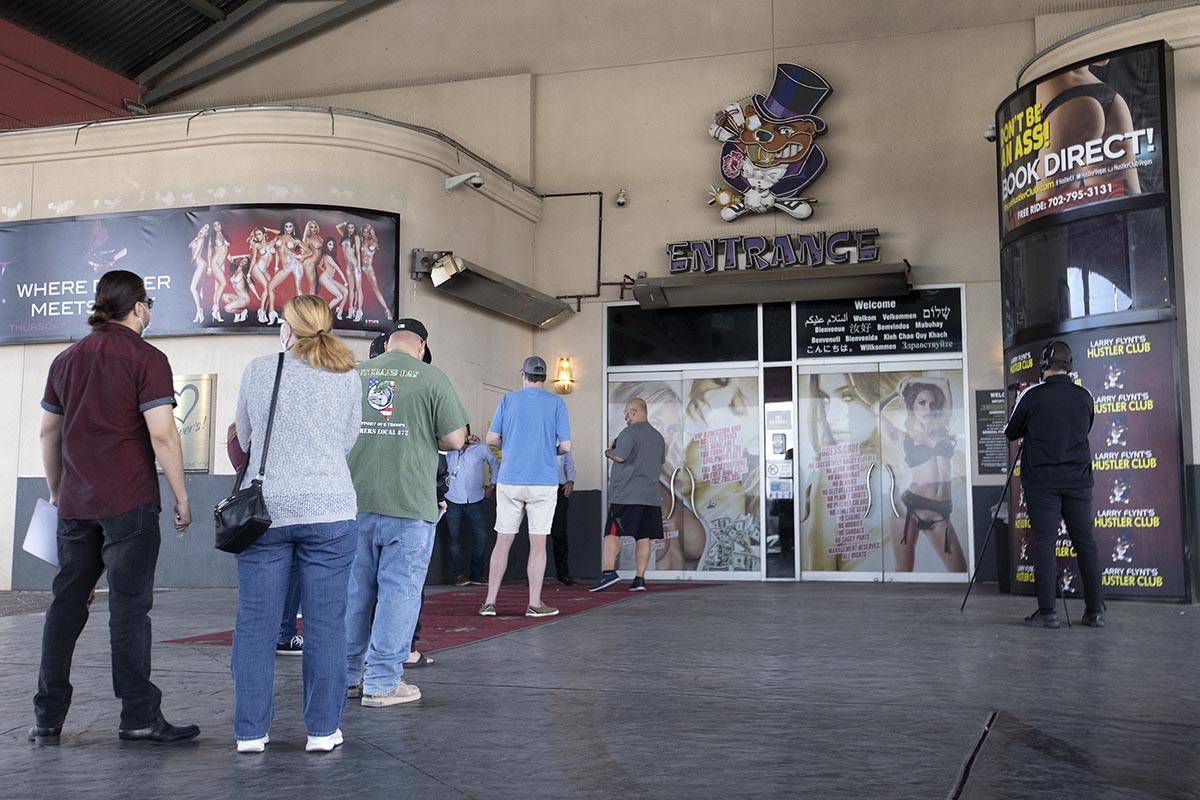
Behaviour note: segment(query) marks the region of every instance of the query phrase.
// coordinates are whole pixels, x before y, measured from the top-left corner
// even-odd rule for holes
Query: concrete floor
[[[980,590],[963,616],[957,610],[962,588],[824,584],[731,585],[645,596],[502,637],[443,652],[436,665],[411,675],[425,695],[416,705],[380,710],[347,707],[345,748],[324,757],[304,754],[298,660],[281,659],[276,679],[278,715],[267,754],[241,757],[232,752],[229,650],[211,646],[156,645],[155,670],[169,720],[202,725],[199,743],[181,748],[118,746],[108,663],[106,612],[100,600],[74,658],[75,701],[60,748],[34,748],[23,737],[30,720],[42,616],[30,612],[0,618],[0,797],[15,800],[45,796],[101,798],[543,798],[712,798],[739,797],[872,798],[1194,798],[1200,795],[1200,609],[1173,605],[1112,603],[1108,629],[1028,630],[1017,624],[1032,602]],[[230,627],[236,594],[223,590],[160,592],[153,615],[157,642]],[[960,794],[952,794],[966,759],[978,750]],[[984,724],[996,713],[993,726],[979,745]]]

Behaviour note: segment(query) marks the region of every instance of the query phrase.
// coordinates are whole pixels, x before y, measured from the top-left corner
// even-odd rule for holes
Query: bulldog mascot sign
[[[812,216],[815,199],[802,196],[802,192],[820,176],[826,165],[826,156],[815,140],[828,130],[825,121],[815,113],[832,89],[820,75],[800,65],[779,63],[774,84],[768,96],[757,94],[726,106],[717,112],[709,129],[710,136],[722,143],[720,163],[722,177],[729,188],[710,187],[710,203],[719,206],[722,220],[730,222],[750,212],[762,214],[776,209],[798,220]]]

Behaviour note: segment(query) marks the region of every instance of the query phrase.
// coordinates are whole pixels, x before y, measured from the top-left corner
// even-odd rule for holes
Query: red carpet
[[[625,600],[644,597],[660,592],[711,587],[718,584],[694,582],[666,583],[651,583],[646,593],[632,593],[627,590],[628,582],[622,582],[602,592],[589,593],[583,585],[569,587],[547,584],[543,591],[543,602],[560,610],[559,616],[533,619],[523,616],[528,597],[526,587],[522,585],[505,586],[500,593],[497,618],[482,618],[477,614],[485,596],[485,587],[471,587],[427,595],[422,609],[419,648],[422,652],[433,652],[472,643],[518,631],[536,625]],[[206,644],[228,646],[232,644],[233,630],[225,630],[164,642],[168,644]]]

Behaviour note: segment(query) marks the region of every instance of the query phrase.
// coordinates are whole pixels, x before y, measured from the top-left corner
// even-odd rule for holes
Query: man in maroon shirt
[[[182,534],[192,521],[182,471],[181,447],[172,409],[175,405],[172,372],[166,356],[141,338],[151,319],[152,300],[147,296],[141,277],[121,269],[104,274],[98,283],[90,334],[63,352],[51,365],[43,399],[42,452],[51,502],[58,507],[58,572],[53,583],[53,600],[45,618],[32,741],[57,744],[71,700],[70,666],[75,645],[88,617],[87,598],[103,571],[108,571],[113,686],[122,703],[119,739],[169,744],[189,740],[200,734],[197,726],[174,726],[162,719],[160,691],[151,681],[151,609],[154,573],[160,544],[159,524],[160,498],[154,458],[161,464],[175,499],[174,527]]]

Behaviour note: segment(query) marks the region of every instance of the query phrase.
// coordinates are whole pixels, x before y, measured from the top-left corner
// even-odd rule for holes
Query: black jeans
[[[1043,612],[1053,612],[1056,606],[1057,578],[1056,545],[1060,520],[1065,521],[1068,534],[1077,553],[1078,565],[1088,611],[1099,611],[1102,607],[1100,596],[1100,573],[1098,549],[1093,533],[1092,489],[1026,489],[1024,495],[1035,539],[1035,576],[1039,607]]]
[[[46,727],[61,727],[67,714],[73,691],[69,676],[75,644],[88,618],[87,599],[105,568],[108,572],[112,674],[114,693],[122,702],[121,729],[139,729],[155,725],[160,718],[161,691],[151,682],[151,624],[148,613],[152,607],[154,575],[160,544],[159,511],[154,505],[144,505],[115,517],[99,520],[60,520],[58,530],[59,570],[53,582],[53,600],[45,618],[37,694],[34,701],[37,724]]]
[[[563,579],[569,577],[570,573],[568,558],[568,537],[567,522],[569,506],[569,497],[564,493],[562,484],[558,488],[557,501],[552,522],[551,536],[556,574],[556,578]]]

